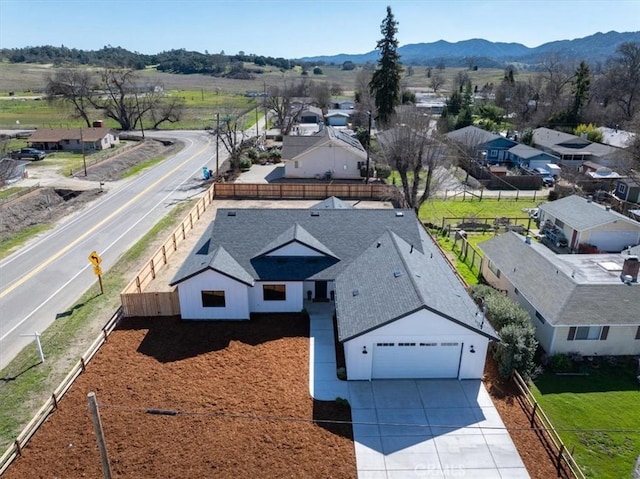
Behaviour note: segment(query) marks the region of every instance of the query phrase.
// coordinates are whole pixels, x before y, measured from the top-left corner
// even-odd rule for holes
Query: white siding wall
[[[461,363],[459,379],[481,378],[483,374],[485,359],[488,343],[488,339],[477,333],[433,313],[422,309],[410,316],[406,317],[349,341],[344,343],[348,380],[371,380],[372,359],[375,343],[381,342],[437,341],[441,342],[452,341],[463,343]],[[362,354],[363,347],[367,348],[368,354]],[[474,346],[475,353],[470,352],[470,345]]]
[[[266,313],[273,312],[300,312],[303,308],[303,282],[284,282],[272,281],[270,282],[256,282],[254,286],[249,289],[249,306],[250,312],[262,312]],[[286,301],[264,301],[263,296],[263,284],[286,284]]]
[[[313,178],[317,175],[323,175],[328,171],[332,171],[332,177],[338,179],[361,179],[359,170],[356,164],[360,161],[366,161],[366,155],[363,157],[358,156],[348,149],[334,146],[326,146],[310,152],[298,159],[298,168],[295,168],[295,161],[287,161],[285,165],[285,177],[290,178]]]
[[[559,326],[555,328],[555,341],[554,339],[552,354],[561,353],[579,352],[583,355],[587,356],[598,355],[640,355],[640,340],[634,339],[637,331],[638,325],[630,326],[610,326],[606,340],[576,340],[568,341],[569,326]]]
[[[267,256],[323,256],[325,255],[304,245],[298,242],[292,242],[280,248],[269,253]]]
[[[178,284],[181,315],[184,320],[244,320],[249,319],[249,313],[248,286],[211,270],[209,270]],[[225,290],[225,307],[202,307],[201,290]]]

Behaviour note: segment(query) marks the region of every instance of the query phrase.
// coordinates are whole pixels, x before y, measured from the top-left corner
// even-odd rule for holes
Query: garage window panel
[[[443,342],[439,344],[442,346],[457,346],[460,344],[457,342]]]
[[[395,343],[376,343],[376,346],[381,347],[391,347],[395,346]]]
[[[422,347],[433,347],[438,345],[438,343],[436,342],[428,342],[424,343],[420,343],[419,345]]]

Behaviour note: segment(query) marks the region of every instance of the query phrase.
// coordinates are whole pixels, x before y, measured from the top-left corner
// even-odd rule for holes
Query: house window
[[[497,267],[493,262],[489,260],[487,265],[490,271],[499,279],[501,274],[500,271]]]
[[[567,340],[606,340],[608,335],[609,330],[609,326],[586,326],[582,327],[570,327],[568,335]]]
[[[546,324],[546,321],[544,317],[537,311],[536,311],[535,315],[538,320],[543,324]]]
[[[491,150],[490,153],[490,157],[495,158],[498,156],[498,151],[496,150]]]
[[[296,160],[294,162],[294,168],[299,168],[299,162],[300,161]]]
[[[225,294],[225,290],[214,290],[212,291],[201,291],[202,303],[202,307],[226,307]]]
[[[635,337],[636,340],[640,340],[640,326],[638,326]]]
[[[269,285],[263,285],[263,297],[264,301],[286,301],[286,285],[282,284],[271,284]]]
[[[627,188],[626,189],[626,184],[622,183],[619,183],[618,188],[619,193],[623,194],[625,193]]]
[[[516,288],[514,288],[514,293],[516,296],[519,295],[519,290]]]
[[[565,225],[561,220],[557,219],[555,220],[555,224],[558,228],[563,229]]]

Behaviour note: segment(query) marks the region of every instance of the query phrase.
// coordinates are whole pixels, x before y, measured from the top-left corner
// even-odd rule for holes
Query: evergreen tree
[[[590,72],[588,64],[584,61],[582,61],[576,71],[575,77],[572,83],[573,103],[571,112],[571,116],[577,124],[580,119],[580,114],[584,105],[588,102],[591,79],[590,78]]]
[[[400,62],[400,56],[397,51],[398,47],[398,42],[396,38],[398,24],[395,20],[390,7],[388,5],[387,10],[387,15],[381,25],[381,31],[383,38],[377,42],[376,48],[380,51],[380,57],[378,61],[378,67],[374,73],[369,85],[372,96],[374,96],[377,109],[377,117],[379,122],[386,124],[394,112],[395,108],[401,102],[400,88],[402,69]]]

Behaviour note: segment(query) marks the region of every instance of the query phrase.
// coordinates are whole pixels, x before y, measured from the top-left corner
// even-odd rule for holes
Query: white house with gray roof
[[[548,354],[577,352],[585,356],[606,355],[640,355],[640,287],[637,282],[640,263],[637,256],[626,254],[601,254],[591,255],[555,254],[544,246],[515,233],[509,232],[478,244],[485,255],[481,267],[483,278],[491,285],[503,291],[527,311],[536,330],[536,336],[540,344]]]
[[[186,320],[249,320],[252,313],[276,313],[299,312],[309,300],[335,301],[338,337],[344,348],[348,379],[399,378],[478,378],[482,377],[488,342],[499,338],[489,324],[483,321],[477,307],[412,210],[368,209],[347,208],[335,198],[310,209],[220,209],[209,231],[204,234],[170,283],[178,288],[181,317]]]
[[[580,245],[590,245],[602,252],[619,252],[630,246],[634,246],[640,244],[640,223],[616,212],[587,198],[574,195],[542,204],[539,207],[539,224],[543,225],[547,220],[562,230],[569,243],[569,249],[575,252],[580,250]]]
[[[366,164],[367,152],[358,140],[341,131],[328,126],[316,134],[308,136],[285,136],[283,139],[282,158],[285,164],[284,178],[322,178],[362,180],[360,169]]]

